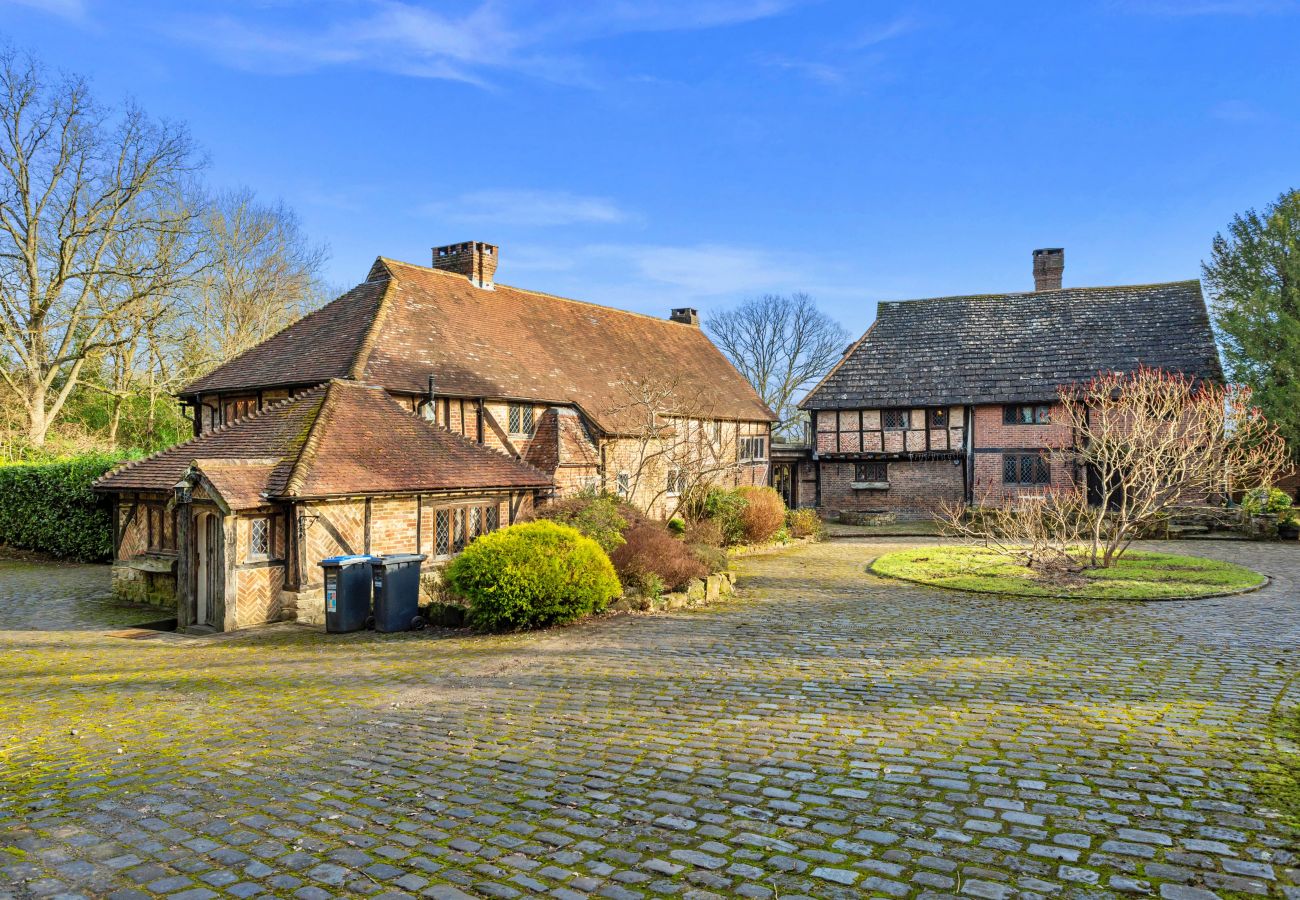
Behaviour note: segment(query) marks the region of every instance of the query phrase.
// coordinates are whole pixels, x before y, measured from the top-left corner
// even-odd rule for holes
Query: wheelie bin
[[[424,628],[424,620],[419,614],[420,578],[421,564],[427,557],[423,554],[394,554],[382,556],[370,557],[373,580],[374,615],[374,627],[377,632],[395,632]]]
[[[353,632],[365,629],[371,608],[371,557],[364,555],[334,556],[321,560],[320,564],[324,571],[324,596],[326,631],[333,633]]]

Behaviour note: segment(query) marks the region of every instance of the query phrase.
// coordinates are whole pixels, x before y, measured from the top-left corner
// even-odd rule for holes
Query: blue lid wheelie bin
[[[324,571],[324,596],[326,631],[333,633],[352,632],[362,630],[366,627],[371,607],[371,557],[363,554],[331,557],[321,560],[320,564]]]
[[[394,632],[421,629],[424,625],[424,620],[419,614],[420,577],[421,564],[427,557],[423,554],[394,554],[382,556],[370,557],[373,575],[374,621],[375,630],[379,632]]]

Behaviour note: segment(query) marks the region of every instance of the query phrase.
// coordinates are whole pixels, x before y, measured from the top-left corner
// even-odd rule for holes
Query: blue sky
[[[1289,0],[1079,0],[1075,2],[923,3],[774,0],[671,0],[426,2],[379,0],[129,2],[121,0],[0,0],[0,35],[60,68],[87,74],[104,100],[133,97],[153,114],[186,121],[211,158],[209,181],[284,199],[297,210],[309,234],[331,248],[328,280],[341,286],[361,280],[376,254],[425,263],[432,245],[476,238],[501,244],[503,282],[659,314],[682,304],[717,310],[756,293],[805,289],[855,334],[870,324],[876,300],[1029,288],[1032,248],[1065,246],[1067,285],[1135,283],[1196,277],[1213,236],[1232,215],[1300,184],[1300,3]]]

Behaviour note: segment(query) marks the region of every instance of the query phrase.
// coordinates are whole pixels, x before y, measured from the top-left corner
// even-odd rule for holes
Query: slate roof
[[[775,416],[699,327],[499,284],[490,290],[476,287],[463,275],[381,258],[375,264],[366,283],[186,387],[180,395],[311,383],[313,378],[348,377],[397,392],[423,395],[433,373],[439,395],[473,398],[481,397],[578,406],[605,433],[626,433],[635,429],[639,418],[629,409],[627,381],[677,385],[685,401],[682,411],[697,411],[703,403],[710,415],[727,419],[773,421]]]
[[[428,491],[547,487],[552,479],[533,467],[429,423],[405,409],[382,388],[335,379],[267,409],[142,460],[132,462],[105,475],[94,485],[98,491],[170,491],[194,464],[234,509],[260,505],[264,498],[277,499]]]
[[[876,321],[800,405],[806,409],[941,405],[1041,401],[1056,398],[1060,386],[1081,382],[1101,371],[1131,371],[1146,365],[1219,382],[1222,372],[1200,284],[1195,280],[1154,285],[1066,289],[997,295],[965,296],[880,303]]]

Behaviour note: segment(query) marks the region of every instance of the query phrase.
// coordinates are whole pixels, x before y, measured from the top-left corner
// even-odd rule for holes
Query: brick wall
[[[1054,421],[1050,424],[1004,425],[1003,405],[984,405],[974,409],[974,439],[975,449],[973,499],[977,505],[992,505],[1016,496],[1042,493],[1048,487],[1006,485],[1003,481],[1003,451],[1059,449],[1071,445],[1071,433],[1067,426]],[[1071,466],[1055,459],[1050,461],[1052,489],[1068,488],[1074,485]],[[1051,409],[1053,419],[1057,418],[1058,405],[1052,404]]]
[[[888,463],[888,489],[860,489],[851,487],[854,481],[854,462],[824,461],[820,462],[821,474],[821,509],[830,516],[841,511],[862,512],[891,512],[905,518],[917,518],[931,516],[940,503],[961,502],[963,496],[963,468],[952,460],[892,461]]]

